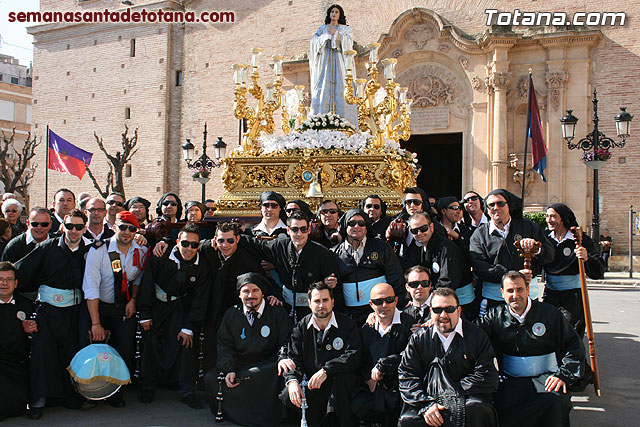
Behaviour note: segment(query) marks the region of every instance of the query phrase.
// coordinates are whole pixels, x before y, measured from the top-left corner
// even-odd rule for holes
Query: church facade
[[[568,108],[580,119],[575,133],[578,140],[592,130],[592,89],[598,88],[600,130],[615,140],[614,117],[622,104],[633,114],[639,110],[640,88],[636,70],[640,68],[640,44],[632,22],[640,6],[628,6],[624,25],[497,25],[487,25],[487,9],[557,13],[608,12],[609,3],[599,1],[589,2],[590,11],[558,1],[543,3],[511,2],[508,9],[500,2],[390,0],[382,10],[364,1],[348,1],[341,3],[357,44],[357,76],[365,78],[366,44],[380,42],[380,58],[397,58],[397,81],[408,88],[412,99],[411,138],[404,146],[417,153],[422,170],[417,183],[433,196],[460,195],[472,189],[484,194],[500,186],[520,195],[522,180],[527,180],[526,209],[542,212],[549,204],[562,201],[572,207],[584,228],[589,228],[592,212],[592,173],[581,160],[581,150],[569,150],[562,136],[560,119]],[[154,202],[166,191],[177,191],[184,200],[199,199],[200,185],[193,181],[182,157],[181,146],[188,137],[200,151],[204,122],[208,127],[209,156],[219,135],[231,150],[239,146],[239,122],[233,115],[233,63],[249,63],[253,46],[263,48],[260,83],[265,84],[274,78],[269,65],[271,55],[284,55],[283,90],[302,84],[309,94],[308,42],[324,18],[330,1],[295,0],[216,2],[200,0],[135,1],[132,10],[189,10],[198,15],[206,11],[233,11],[234,23],[119,23],[43,24],[30,27],[35,39],[33,83],[33,133],[44,138],[47,124],[59,135],[94,154],[92,169],[102,186],[108,170],[107,161],[96,145],[94,131],[112,153],[118,149],[125,124],[139,132],[139,150],[125,174],[126,196],[140,195]],[[633,134],[623,149],[614,149],[612,158],[600,172],[601,228],[609,228],[620,248],[625,247],[628,209],[638,194],[633,185],[640,177],[640,149]],[[522,174],[526,125],[528,70],[532,71],[547,149],[546,183],[532,169],[530,153],[527,173]],[[41,0],[41,11],[93,11],[127,7],[115,0]],[[50,172],[48,200],[57,187],[94,191],[90,180]],[[44,203],[44,147],[38,155],[39,166],[31,191],[32,203]],[[223,192],[218,169],[207,186],[207,197],[216,198]]]

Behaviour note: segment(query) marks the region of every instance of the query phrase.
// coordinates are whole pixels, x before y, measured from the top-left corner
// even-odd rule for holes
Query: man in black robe
[[[502,279],[501,291],[507,304],[494,307],[479,320],[479,326],[486,331],[497,354],[501,373],[506,378],[501,382],[495,397],[495,404],[500,420],[500,427],[532,427],[536,426],[565,427],[570,425],[569,415],[571,404],[568,388],[580,378],[584,370],[585,356],[582,342],[570,324],[555,306],[529,299],[529,288],[524,275],[517,271],[509,271]]]
[[[377,194],[371,194],[361,202],[360,209],[367,213],[372,222],[371,229],[373,238],[374,237],[385,240],[386,231],[393,218],[386,214],[387,206],[385,202]]]
[[[414,319],[414,324],[412,331],[416,330],[430,319],[430,313],[429,304],[432,285],[427,267],[420,265],[416,265],[405,272],[406,289],[411,297],[411,303],[403,310]]]
[[[581,338],[585,335],[585,324],[578,259],[581,259],[584,263],[586,275],[595,280],[600,279],[604,276],[604,267],[596,246],[588,235],[583,234],[581,247],[576,244],[575,237],[570,228],[578,225],[575,215],[569,207],[561,203],[552,204],[547,210],[546,219],[548,227],[547,235],[552,243],[556,244],[554,260],[543,267],[546,273],[546,282],[543,301],[558,307]]]
[[[487,427],[497,425],[495,411],[491,403],[492,395],[498,384],[498,374],[496,370],[494,352],[486,334],[474,324],[461,318],[461,310],[456,293],[448,288],[438,288],[433,291],[431,301],[431,318],[435,324],[412,335],[406,348],[403,353],[399,369],[400,390],[405,404],[399,426],[448,426]]]
[[[80,335],[79,318],[83,294],[82,289],[83,274],[85,269],[85,257],[90,248],[89,241],[83,237],[87,220],[86,216],[80,210],[74,210],[65,216],[63,224],[64,233],[61,237],[50,239],[38,244],[29,254],[16,263],[20,286],[24,291],[29,292],[37,290],[39,303],[35,309],[36,313],[37,332],[32,335],[30,366],[30,408],[28,416],[33,419],[39,419],[42,415],[43,409],[48,399],[62,398],[68,408],[79,408],[82,400],[73,388],[66,368],[80,347],[79,342]]]
[[[51,223],[50,234],[59,237],[63,231],[60,227],[64,221],[64,217],[72,211],[76,206],[76,200],[75,195],[71,190],[64,188],[59,188],[54,195],[54,207],[51,213]]]
[[[347,314],[361,326],[371,311],[368,300],[372,288],[379,283],[387,283],[391,285],[399,297],[399,304],[402,308],[407,302],[404,291],[404,282],[400,262],[390,246],[385,242],[370,235],[370,220],[367,214],[359,209],[351,209],[344,214],[340,221],[340,227],[345,238],[343,242],[332,248],[338,259],[339,272]]]
[[[15,268],[10,262],[2,261],[0,265],[0,337],[0,398],[0,422],[6,418],[22,415],[27,410],[28,396],[28,373],[27,368],[29,348],[27,332],[35,331],[35,322],[27,320],[31,315],[33,308],[33,302],[21,296],[14,292],[18,284]]]
[[[396,427],[402,404],[398,387],[398,368],[401,358],[400,354],[405,348],[412,333],[412,327],[415,322],[414,318],[409,315],[398,310],[397,305],[398,299],[392,287],[385,283],[381,283],[372,288],[369,302],[374,312],[374,318],[373,325],[367,324],[363,325],[361,332],[363,344],[363,361],[361,365],[361,374],[365,384],[354,396],[352,406],[358,419],[370,422],[377,422],[385,427]]]
[[[218,370],[224,375],[223,398],[223,412],[226,419],[239,425],[262,427],[278,425],[283,411],[277,396],[282,384],[277,375],[277,356],[285,354],[293,326],[293,322],[285,309],[280,306],[271,306],[265,300],[263,290],[270,286],[265,277],[256,273],[246,273],[238,277],[237,282],[241,303],[227,310],[218,332]],[[218,388],[217,376],[210,372],[205,378],[211,401],[214,402]]]
[[[356,323],[346,316],[333,311],[334,304],[333,289],[322,282],[316,282],[309,287],[309,306],[312,313],[306,316],[294,327],[289,345],[287,358],[281,359],[278,365],[279,373],[285,373],[286,387],[279,397],[286,406],[303,407],[303,398],[306,397],[306,419],[309,426],[334,426],[349,427],[355,424],[351,406],[351,397],[357,384],[356,373],[360,365],[362,346],[360,335]],[[301,385],[305,379],[309,381],[304,395]]]
[[[522,200],[513,194],[503,189],[496,189],[489,193],[485,199],[491,222],[479,226],[471,237],[469,250],[474,274],[482,284],[482,300],[480,304],[480,315],[484,314],[487,309],[499,304],[504,304],[500,289],[501,278],[507,271],[514,270],[522,271],[530,282],[533,299],[539,297],[539,287],[535,278],[540,273],[542,266],[552,261],[554,256],[554,246],[536,224],[522,217]],[[532,270],[524,270],[524,261],[518,252],[514,244],[516,240],[520,241],[522,248],[528,252],[532,249],[536,241],[543,244],[532,259]]]
[[[46,240],[49,236],[49,232],[51,228],[51,217],[49,211],[43,208],[35,207],[30,210],[27,222],[28,228],[26,232],[12,239],[5,248],[1,260],[8,261],[12,263],[16,262],[25,256],[38,244]]]
[[[155,384],[164,380],[169,383],[178,381],[182,402],[194,409],[202,409],[202,404],[195,396],[198,365],[194,341],[198,339],[200,326],[205,319],[210,291],[208,266],[201,261],[198,252],[199,244],[199,228],[191,223],[184,226],[179,232],[176,246],[162,257],[152,257],[143,276],[138,297],[138,304],[141,324],[146,336],[142,353],[141,382],[142,389],[139,398],[142,403],[152,403],[154,396]]]

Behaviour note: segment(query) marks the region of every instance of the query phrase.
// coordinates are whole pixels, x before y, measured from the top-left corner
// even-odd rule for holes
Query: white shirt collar
[[[561,239],[560,240],[556,234],[555,230],[551,232],[551,237],[559,244],[565,241],[566,240],[574,240],[575,238],[571,230],[567,230],[565,236]]]
[[[509,307],[509,311],[512,316],[521,324],[523,324],[530,309],[532,304],[531,300],[528,296],[527,299],[527,306],[525,310],[521,316],[516,313]]]
[[[267,229],[266,223],[264,219],[252,229],[260,231],[269,234],[272,232],[277,229],[282,228],[286,229],[286,224],[280,219],[273,229],[272,229],[270,233]]]
[[[446,338],[437,328],[434,324],[432,336],[438,335],[443,345],[445,352],[448,350],[457,332],[462,338],[463,336],[462,321],[462,317],[459,317],[458,321],[455,328],[453,332],[451,332]]]
[[[360,263],[359,262],[362,257],[364,252],[364,248],[366,244],[367,238],[366,234],[359,244],[358,248],[354,249],[352,245],[349,242],[347,238],[346,237],[343,244],[347,252],[347,253],[352,255],[354,254],[356,255],[355,259],[356,263]]]
[[[31,244],[30,243],[35,241],[35,239],[31,233],[31,231],[29,228],[25,234],[25,240],[27,245]]]
[[[391,323],[388,327],[384,328],[379,322],[379,319],[376,317],[375,329],[378,331],[381,337],[388,333],[395,324],[401,324],[401,313],[396,307],[395,310],[393,318]]]
[[[337,330],[338,326],[337,321],[335,316],[335,312],[332,312],[330,321],[329,322],[324,330],[326,336],[326,333],[332,326],[336,328]],[[312,315],[309,322],[307,326],[307,329],[309,329],[313,326],[317,331],[321,330],[317,323],[315,319],[315,316]]]
[[[511,218],[506,225],[505,223],[504,230],[500,230],[494,223],[493,221],[489,221],[489,234],[493,234],[493,231],[497,231],[505,240],[509,232],[511,222]]]
[[[64,219],[60,216],[54,211],[53,213],[55,217],[59,222],[61,224],[65,223],[64,222]]]
[[[176,263],[179,268],[180,264],[180,260],[177,257],[176,253],[180,251],[177,245],[176,244],[172,250],[169,256],[169,260],[171,260]],[[199,250],[196,254],[196,258],[194,264],[194,265],[198,265],[199,261]]]
[[[479,222],[477,224],[473,218],[472,216],[471,219],[471,225],[477,228],[478,227],[483,224],[485,223],[489,223],[489,221],[485,214],[483,213]]]
[[[13,296],[12,296],[10,300],[7,302],[5,302],[0,299],[0,304],[11,304],[15,305],[15,300]]]
[[[264,311],[266,304],[264,296],[260,305],[256,311],[257,311],[257,318],[260,318],[262,315]],[[248,314],[249,310],[244,304],[243,307],[243,312],[245,315],[246,316]]]

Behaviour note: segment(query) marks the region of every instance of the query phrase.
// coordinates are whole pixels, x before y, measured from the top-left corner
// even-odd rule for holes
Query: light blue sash
[[[38,292],[38,300],[56,307],[69,307],[74,306],[80,303],[82,299],[82,291],[75,289],[60,289],[51,287],[44,285],[40,285]]]
[[[505,301],[500,291],[501,285],[496,283],[490,282],[483,282],[482,297],[488,299],[498,301]],[[540,288],[538,282],[537,276],[530,281],[529,286],[529,296],[532,300],[534,299],[538,299],[540,295]]]
[[[169,296],[159,285],[155,284],[155,294],[156,298],[162,302],[169,302],[174,301],[181,298],[183,296]]]
[[[471,283],[457,289],[456,293],[458,297],[460,305],[468,304],[474,301],[475,297],[473,286]]]
[[[356,283],[343,283],[343,292],[346,306],[351,307],[368,305],[370,297],[370,291],[376,284],[388,282],[385,275],[363,281],[358,282],[356,287]]]
[[[536,377],[545,373],[555,373],[558,367],[555,353],[550,353],[545,355],[522,357],[503,354],[503,371],[508,375],[514,377]]]
[[[558,291],[563,291],[581,288],[580,279],[580,275],[555,275],[547,274],[546,277],[547,281],[545,286],[551,290]]]
[[[308,293],[295,293],[284,285],[282,288],[282,294],[284,299],[289,305],[294,306],[294,294],[295,296],[295,306],[304,307],[308,307]]]

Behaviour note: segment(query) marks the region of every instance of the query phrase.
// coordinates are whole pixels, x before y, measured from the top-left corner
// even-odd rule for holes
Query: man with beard
[[[402,273],[399,261],[392,249],[386,242],[368,236],[370,225],[368,215],[359,209],[351,209],[342,216],[340,225],[345,235],[344,241],[332,249],[337,256],[339,272],[347,314],[356,321],[358,325],[362,325],[371,311],[367,297],[375,285],[379,283],[389,283],[400,297],[399,306],[403,307],[406,303]]]
[[[530,282],[532,298],[538,298],[538,286],[536,276],[540,273],[542,266],[552,261],[554,256],[554,246],[536,224],[522,217],[522,203],[521,199],[504,189],[495,189],[485,198],[491,220],[489,224],[482,224],[473,234],[470,241],[470,255],[474,275],[482,282],[482,295],[483,299],[480,305],[480,315],[484,314],[488,308],[504,303],[500,290],[500,282],[503,275],[509,270],[520,270]],[[537,241],[543,244],[534,255],[531,270],[524,270],[524,261],[518,252],[514,244],[517,239],[524,251],[531,251]]]
[[[567,389],[581,377],[584,371],[585,357],[582,342],[566,319],[556,307],[529,298],[529,287],[523,273],[516,271],[509,271],[503,276],[501,290],[506,304],[493,307],[479,322],[479,326],[485,330],[498,356],[500,371],[505,378],[501,383],[495,396],[495,405],[498,412],[501,427],[532,427],[536,426],[565,427],[570,425],[569,413],[571,409],[570,395]]]
[[[238,277],[237,282],[241,303],[226,311],[218,333],[218,370],[224,374],[223,401],[223,409],[226,419],[242,426],[278,426],[281,416],[281,407],[277,397],[278,391],[283,387],[276,374],[278,355],[285,355],[293,324],[286,310],[279,306],[271,306],[265,302],[263,289],[270,286],[265,277],[256,273],[246,273]],[[211,391],[217,391],[216,375],[210,374],[204,379],[209,383],[207,388]],[[210,393],[211,402],[215,402],[215,393]],[[251,404],[247,405],[247,399],[252,399]]]
[[[201,262],[198,251],[200,245],[198,227],[194,224],[187,224],[179,232],[176,246],[163,257],[152,257],[142,279],[138,300],[141,327],[147,332],[142,353],[141,378],[142,390],[138,399],[143,403],[151,403],[154,397],[155,384],[162,381],[169,383],[178,381],[182,403],[194,409],[201,409],[202,405],[195,395],[198,366],[194,340],[199,334],[200,326],[205,319],[210,291],[208,266]]]
[[[398,388],[398,366],[401,358],[400,354],[405,348],[412,333],[412,327],[414,320],[411,316],[398,310],[397,305],[398,299],[390,285],[385,283],[380,283],[372,288],[369,303],[374,313],[373,325],[367,324],[363,325],[361,332],[363,344],[363,362],[361,368],[361,373],[366,385],[359,390],[354,396],[352,406],[358,419],[370,422],[378,421],[385,427],[396,427],[402,404]]]
[[[416,330],[430,319],[429,299],[432,287],[432,283],[427,268],[421,265],[416,265],[405,272],[406,291],[411,295],[411,303],[403,310],[415,320],[411,331]]]
[[[578,246],[570,228],[578,225],[575,215],[569,207],[561,203],[552,204],[547,210],[546,219],[548,227],[547,235],[556,246],[554,260],[550,263],[545,265],[546,279],[543,301],[558,307],[582,339],[584,335],[585,327],[578,259],[584,262],[586,275],[595,280],[600,279],[604,276],[604,266],[601,261],[597,248],[589,236],[582,234],[582,245]]]
[[[139,227],[138,219],[130,211],[121,211],[117,216],[115,225],[116,233],[106,243],[95,242],[87,255],[83,286],[90,322],[91,337],[94,342],[103,341],[106,337],[105,329],[111,332],[109,344],[116,349],[127,365],[130,372],[134,372],[135,335],[137,324],[135,316],[137,299],[142,273],[146,264],[147,249],[134,241],[134,237]],[[123,407],[127,405],[122,398],[122,390],[108,400],[113,407]],[[88,328],[88,320],[83,326]]]
[[[385,234],[388,227],[392,220],[392,218],[386,215],[387,205],[377,194],[371,194],[361,202],[360,209],[364,211],[368,215],[371,220],[372,224],[371,228],[372,232],[372,236],[381,239],[385,239]]]
[[[36,323],[37,331],[33,335],[30,362],[30,409],[28,415],[30,419],[40,419],[48,399],[63,398],[66,406],[70,408],[79,408],[82,401],[79,395],[74,391],[66,368],[78,349],[79,318],[82,299],[82,279],[85,268],[85,257],[90,248],[88,239],[83,238],[87,220],[86,216],[80,210],[73,210],[64,217],[63,227],[64,231],[62,237],[46,240],[38,245],[26,256],[15,264],[21,288],[26,292],[38,290],[38,301]]]
[[[322,282],[315,282],[309,288],[308,294],[311,313],[306,316],[293,328],[287,358],[281,359],[278,365],[278,373],[285,375],[286,387],[279,397],[286,406],[302,407],[303,393],[300,385],[304,377],[309,381],[305,394],[307,405],[306,418],[310,426],[326,425],[346,427],[354,426],[354,418],[351,407],[351,396],[357,384],[356,372],[360,363],[362,346],[359,332],[355,322],[343,315],[333,311],[334,304],[333,289]]]
[[[461,311],[456,293],[448,288],[438,288],[433,291],[431,301],[431,318],[433,325],[412,335],[406,348],[402,354],[402,358],[399,368],[400,391],[405,404],[399,426],[445,426],[456,425],[458,412],[464,411],[464,425],[468,427],[487,427],[497,425],[495,411],[491,403],[492,395],[498,384],[498,375],[494,365],[495,361],[494,352],[486,334],[474,324],[461,318]]]

